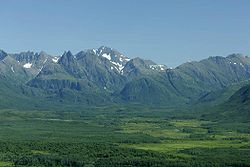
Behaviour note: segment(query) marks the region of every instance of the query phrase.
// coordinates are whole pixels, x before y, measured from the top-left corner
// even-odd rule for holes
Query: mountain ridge
[[[89,49],[73,54],[69,51],[64,52],[61,56],[52,56],[44,52],[37,53],[28,51],[17,54],[10,54],[0,51],[0,74],[8,78],[12,82],[17,82],[19,85],[38,93],[36,94],[41,94],[42,100],[50,99],[55,96],[60,103],[70,102],[72,96],[78,99],[79,104],[86,105],[90,103],[94,105],[100,105],[108,103],[131,103],[151,105],[163,105],[170,106],[187,105],[213,91],[217,91],[235,83],[250,79],[250,58],[240,54],[233,54],[226,57],[217,56],[197,61],[187,62],[173,69],[163,65],[159,65],[150,60],[145,60],[138,57],[134,58],[130,58],[116,50],[108,47],[103,46],[97,49]],[[98,100],[95,104],[95,99],[101,99],[101,95],[107,100]],[[28,96],[26,94],[24,98],[32,98],[32,94]]]

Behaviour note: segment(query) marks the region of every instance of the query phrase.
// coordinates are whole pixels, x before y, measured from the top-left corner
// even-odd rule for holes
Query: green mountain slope
[[[249,122],[250,120],[250,85],[248,82],[248,84],[242,87],[238,90],[225,102],[219,105],[214,106],[210,105],[210,108],[205,111],[208,113],[204,113],[203,117],[207,119],[213,119],[222,121],[233,122],[235,121],[240,122]]]
[[[44,52],[36,53],[28,51],[17,54],[8,54],[2,51],[0,53],[0,74],[3,78],[0,82],[5,85],[11,85],[15,83],[17,88],[21,87],[27,92],[32,92],[34,93],[24,94],[19,89],[15,90],[16,94],[35,102],[37,98],[46,103],[49,100],[56,103],[64,103],[82,105],[100,105],[114,103],[126,104],[133,103],[147,105],[156,105],[173,106],[192,105],[198,103],[203,103],[218,104],[226,100],[218,100],[218,96],[223,97],[220,99],[225,99],[229,97],[237,87],[227,88],[232,85],[236,85],[250,79],[250,58],[239,54],[235,54],[224,57],[217,56],[202,60],[198,62],[191,62],[185,63],[173,69],[169,69],[164,65],[159,65],[150,60],[146,60],[139,58],[130,59],[114,49],[106,47],[99,47],[101,48],[82,51],[74,55],[70,51],[66,52],[60,57],[50,56]],[[15,93],[8,89],[3,91],[9,92],[10,96]]]
[[[236,83],[232,84],[226,87],[219,90],[212,91],[203,96],[193,103],[193,104],[198,105],[217,105],[225,102],[228,101],[231,96],[242,87],[247,85],[250,84],[250,80],[246,80]]]
[[[185,103],[186,99],[179,96],[178,95],[174,90],[171,90],[171,87],[167,87],[165,84],[160,82],[155,79],[151,78],[148,78],[144,77],[146,78],[142,78],[135,80],[134,80],[125,85],[125,86],[121,92],[122,99],[125,101],[129,101],[135,103],[145,104],[150,105],[155,104],[159,104],[164,106],[169,105],[176,105],[181,103]]]

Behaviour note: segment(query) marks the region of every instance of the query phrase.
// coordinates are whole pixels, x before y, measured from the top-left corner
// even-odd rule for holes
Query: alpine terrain
[[[246,167],[250,165],[250,57],[240,54],[231,54],[226,57],[216,56],[201,60],[188,62],[174,68],[137,57],[129,57],[112,48],[103,46],[97,49],[88,49],[74,54],[68,50],[61,55],[50,55],[44,52],[36,53],[32,52],[8,53],[0,50],[0,167],[24,167],[28,166],[51,167],[126,167],[130,166],[171,167],[192,167],[196,166],[217,167]]]
[[[112,48],[102,46],[97,49],[90,49],[74,54],[68,51],[59,56],[53,56],[44,52],[36,53],[30,51],[14,54],[7,53],[3,51],[0,52],[0,75],[1,93],[2,99],[0,105],[7,107],[14,107],[20,104],[22,105],[29,104],[29,107],[41,106],[45,102],[53,103],[54,105],[67,104],[98,106],[108,104],[135,104],[152,105],[173,106],[193,104],[215,91],[219,91],[233,84],[237,84],[250,78],[250,58],[240,54],[233,54],[226,57],[210,57],[199,62],[195,61],[185,63],[173,69],[166,66],[157,64],[150,60],[146,60],[139,58],[130,58]]]

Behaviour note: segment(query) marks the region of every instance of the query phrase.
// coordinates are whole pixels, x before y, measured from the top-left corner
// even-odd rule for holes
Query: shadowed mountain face
[[[181,65],[174,69],[170,69],[163,65],[159,65],[150,60],[144,60],[140,58],[134,58],[132,59],[113,49],[104,46],[97,49],[91,49],[80,52],[74,55],[70,51],[66,52],[61,56],[53,56],[49,55],[44,52],[37,53],[29,52],[24,52],[17,54],[8,54],[0,50],[0,75],[1,79],[0,84],[9,86],[0,88],[0,92],[6,92],[10,98],[14,97],[18,94],[20,98],[33,100],[62,102],[72,104],[86,104],[97,105],[113,103],[133,103],[151,105],[170,105],[174,106],[187,104],[202,98],[214,91],[221,90],[232,84],[250,79],[250,58],[239,54],[234,54],[227,57],[211,57],[198,62],[189,62]],[[15,88],[17,87],[23,88],[20,90]]]
[[[229,117],[237,118],[238,117],[242,117],[242,119],[249,121],[250,115],[250,84],[244,86],[236,92],[236,93],[232,95],[228,101],[225,106],[229,106],[231,110],[232,111],[227,113]]]
[[[3,52],[5,51],[0,50],[0,60],[3,60],[7,55],[7,53]]]
[[[244,86],[240,89],[232,96],[230,97],[229,102],[229,103],[233,103],[238,104],[239,107],[249,106],[250,102],[250,84],[249,84],[245,86]]]
[[[245,122],[249,122],[250,114],[250,85],[249,81],[242,83],[231,86],[226,89],[222,91],[219,91],[216,98],[225,98],[225,95],[232,94],[230,97],[227,97],[227,100],[218,105],[215,105],[212,107],[213,105],[209,105],[213,108],[207,111],[209,112],[204,113],[204,118],[211,119],[219,120],[221,121],[225,120],[228,122],[238,121]],[[243,84],[245,86],[239,86]],[[239,88],[236,91],[235,88]]]

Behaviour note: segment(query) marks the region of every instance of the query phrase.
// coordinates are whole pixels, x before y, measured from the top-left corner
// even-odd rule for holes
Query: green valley
[[[3,166],[250,166],[250,126],[249,122],[238,122],[227,120],[220,121],[211,119],[207,119],[196,111],[188,108],[178,110],[171,108],[159,108],[131,106],[113,106],[108,107],[98,107],[73,109],[68,111],[34,111],[0,110],[0,165]]]

